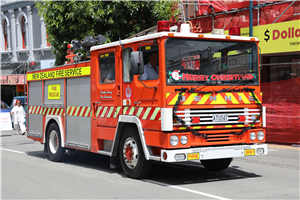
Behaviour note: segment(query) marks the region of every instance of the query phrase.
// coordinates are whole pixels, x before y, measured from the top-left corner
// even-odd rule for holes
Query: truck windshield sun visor
[[[183,39],[169,38],[166,42],[166,68],[167,84],[170,85],[176,84],[189,85],[240,85],[238,84],[247,85],[259,85],[258,68],[258,48],[256,44],[252,42],[220,41],[203,41],[188,39]]]

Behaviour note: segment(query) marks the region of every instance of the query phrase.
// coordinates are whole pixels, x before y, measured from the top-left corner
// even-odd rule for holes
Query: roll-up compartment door
[[[28,135],[30,136],[42,138],[43,132],[42,134],[43,128],[43,119],[42,115],[43,109],[43,104],[42,99],[43,95],[42,86],[42,81],[36,81],[34,82],[28,82],[28,128],[27,126],[28,131]]]
[[[66,102],[67,106],[67,119],[66,123],[67,131],[66,140],[67,146],[73,146],[84,149],[89,149],[91,144],[91,114],[90,89],[90,77],[80,77],[78,78],[70,78],[66,79],[66,83],[67,98]]]

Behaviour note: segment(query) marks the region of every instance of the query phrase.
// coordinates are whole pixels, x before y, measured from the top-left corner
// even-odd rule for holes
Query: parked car
[[[1,112],[9,112],[10,114],[11,109],[5,102],[1,101]]]

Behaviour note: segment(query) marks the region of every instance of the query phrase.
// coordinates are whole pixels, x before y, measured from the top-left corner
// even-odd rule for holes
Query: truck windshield
[[[232,84],[241,85],[258,85],[259,78],[258,77],[258,49],[256,44],[251,42],[221,41],[204,41],[188,39],[183,39],[169,38],[166,42],[166,68],[167,84],[170,85],[178,84],[187,85],[197,85],[201,84],[210,85],[234,85]]]

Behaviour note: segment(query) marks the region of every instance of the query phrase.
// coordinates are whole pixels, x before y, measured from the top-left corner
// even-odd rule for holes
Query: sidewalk
[[[296,150],[300,151],[300,145],[298,144],[279,144],[269,143],[265,143],[268,144],[268,149],[273,149],[271,148],[276,149],[283,149]]]

